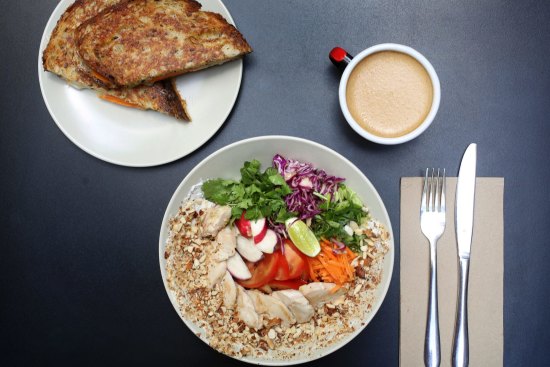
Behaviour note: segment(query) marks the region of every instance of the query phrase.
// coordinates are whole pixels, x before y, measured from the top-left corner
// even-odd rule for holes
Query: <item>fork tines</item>
[[[445,212],[446,207],[445,200],[445,184],[446,174],[445,169],[441,170],[437,168],[437,175],[435,175],[435,170],[433,167],[429,176],[429,168],[427,168],[425,175],[424,186],[422,196],[422,200],[421,211],[434,212],[434,211],[441,212]]]

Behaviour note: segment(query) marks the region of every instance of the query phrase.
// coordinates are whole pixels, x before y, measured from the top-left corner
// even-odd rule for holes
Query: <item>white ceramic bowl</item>
[[[213,153],[196,166],[184,179],[174,193],[167,207],[162,223],[159,240],[159,255],[161,274],[169,297],[174,307],[184,322],[195,335],[202,330],[182,316],[173,293],[167,288],[164,253],[165,245],[168,239],[169,219],[177,214],[180,205],[189,192],[192,186],[205,179],[222,177],[240,179],[240,169],[246,160],[258,159],[262,164],[262,169],[271,165],[272,158],[277,152],[288,158],[298,159],[309,162],[331,174],[346,178],[346,184],[355,190],[369,208],[372,216],[385,225],[390,234],[390,249],[384,259],[382,279],[376,291],[376,298],[371,311],[363,322],[363,327],[348,335],[328,348],[321,348],[315,351],[313,355],[299,355],[292,359],[279,360],[245,357],[240,360],[250,363],[265,365],[283,365],[303,363],[322,357],[335,351],[350,341],[366,327],[381,305],[387,292],[392,275],[394,260],[394,245],[392,227],[385,207],[375,188],[359,169],[348,160],[340,154],[317,143],[300,138],[284,136],[263,136],[240,141],[227,146]]]
[[[425,131],[431,124],[438,110],[441,96],[440,84],[439,79],[435,70],[429,61],[421,54],[417,51],[407,46],[390,43],[386,43],[370,47],[364,50],[354,57],[344,70],[339,87],[339,100],[342,111],[349,125],[360,135],[366,139],[379,144],[390,145],[400,144],[411,140],[417,137]],[[394,51],[406,54],[417,60],[426,70],[430,76],[433,88],[433,99],[431,109],[423,122],[414,130],[409,133],[402,136],[389,138],[375,135],[367,131],[358,124],[352,116],[348,108],[346,95],[347,85],[350,75],[357,64],[369,55],[382,51]]]

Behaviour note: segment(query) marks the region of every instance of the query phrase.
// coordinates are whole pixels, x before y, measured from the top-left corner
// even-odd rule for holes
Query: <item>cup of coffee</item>
[[[332,50],[329,56],[332,62],[343,71],[339,87],[339,102],[346,120],[355,131],[366,139],[376,143],[390,145],[404,143],[417,137],[430,126],[438,110],[440,102],[440,84],[439,79],[431,63],[421,54],[408,46],[388,43],[369,47],[354,57],[338,46]]]

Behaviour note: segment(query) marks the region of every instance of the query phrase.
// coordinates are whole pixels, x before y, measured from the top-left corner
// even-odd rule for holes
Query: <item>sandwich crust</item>
[[[238,30],[227,22],[221,15],[210,12],[200,11],[201,5],[193,0],[128,0],[109,8],[79,26],[76,34],[78,50],[85,63],[111,83],[125,87],[130,87],[141,84],[148,84],[177,75],[202,69],[238,58],[252,51],[249,45]]]
[[[61,17],[52,33],[48,44],[42,55],[43,66],[45,70],[53,73],[59,76],[75,87],[81,89],[92,89],[98,92],[99,96],[104,99],[120,104],[141,109],[151,109],[184,120],[190,120],[186,107],[185,101],[181,99],[174,85],[169,82],[155,83],[150,86],[142,86],[130,89],[126,88],[118,88],[107,79],[96,73],[84,63],[77,50],[75,32],[79,25],[108,8],[125,2],[127,0],[76,0],[65,12]]]

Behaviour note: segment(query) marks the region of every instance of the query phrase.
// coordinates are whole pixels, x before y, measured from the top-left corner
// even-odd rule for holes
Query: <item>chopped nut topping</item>
[[[389,249],[388,241],[389,235],[380,224],[370,219],[359,223],[352,222],[348,225],[355,231],[359,231],[366,236],[361,244],[361,251],[352,262],[356,276],[353,282],[345,287],[349,290],[338,299],[316,309],[310,321],[284,328],[281,319],[263,317],[262,327],[258,330],[247,327],[240,319],[236,308],[225,307],[223,303],[224,290],[219,282],[211,288],[208,287],[208,267],[214,260],[217,242],[207,237],[203,238],[200,227],[206,209],[214,205],[204,199],[195,199],[183,203],[177,216],[170,220],[170,232],[164,254],[166,261],[166,281],[179,306],[179,314],[202,329],[200,337],[217,350],[230,356],[237,357],[249,356],[266,358],[268,356],[279,359],[291,360],[318,352],[320,348],[328,347],[356,330],[371,311],[376,288],[381,279],[383,258]]]

